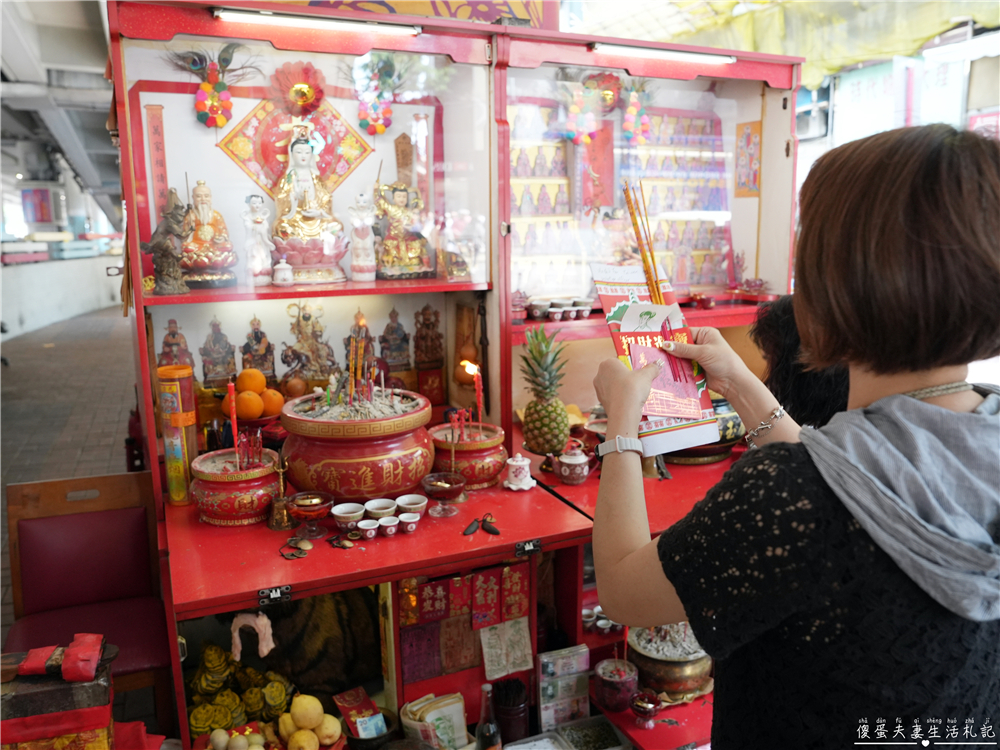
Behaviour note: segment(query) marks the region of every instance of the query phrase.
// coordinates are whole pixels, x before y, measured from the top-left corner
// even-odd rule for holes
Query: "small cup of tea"
[[[357,530],[361,535],[363,539],[368,540],[374,539],[378,533],[379,527],[379,522],[371,519],[364,519],[357,522]]]
[[[561,320],[563,316],[563,308],[552,307],[548,311],[548,317],[550,321],[556,322]]]
[[[407,534],[414,533],[420,520],[420,515],[416,513],[403,513],[398,516],[399,526],[402,532]]]
[[[379,527],[379,532],[386,537],[390,537],[395,535],[400,525],[400,519],[395,516],[388,516],[380,518],[378,521]]]
[[[396,511],[396,502],[390,499],[384,498],[367,501],[364,505],[366,516],[371,519],[377,520],[385,517],[394,515]]]

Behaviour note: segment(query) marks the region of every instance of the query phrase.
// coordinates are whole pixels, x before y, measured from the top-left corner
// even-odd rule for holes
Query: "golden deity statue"
[[[434,277],[435,273],[431,266],[427,239],[412,228],[418,224],[423,204],[418,194],[410,201],[411,189],[399,181],[390,185],[374,185],[374,202],[378,217],[388,217],[388,225],[383,238],[378,273],[380,278],[390,279]],[[385,198],[387,191],[391,200]]]
[[[212,208],[212,193],[205,181],[199,180],[192,191],[193,207],[185,218],[185,224],[194,230],[183,246],[181,264],[187,285],[194,288],[232,285],[236,283],[235,275],[230,269],[238,264],[223,216]]]
[[[284,258],[293,268],[295,283],[325,283],[346,281],[347,276],[337,264],[350,247],[343,234],[343,226],[333,214],[331,193],[326,187],[319,170],[313,146],[309,138],[313,124],[292,121],[289,147],[287,170],[275,187],[276,218],[272,228],[272,239],[275,246],[272,255],[275,261]]]

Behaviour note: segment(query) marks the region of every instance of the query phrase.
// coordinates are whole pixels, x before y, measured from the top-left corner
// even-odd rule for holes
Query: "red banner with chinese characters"
[[[421,585],[419,589],[420,623],[434,622],[449,616],[449,580],[431,582]]]
[[[455,617],[461,615],[467,615],[471,612],[472,584],[472,575],[453,577],[450,583],[450,606],[449,617]]]
[[[482,571],[477,572],[473,575],[472,600],[472,617],[473,629],[477,630],[501,623],[501,590],[502,566]]]
[[[169,187],[166,168],[163,123],[163,106],[151,104],[144,107],[146,114],[147,138],[149,145],[151,179],[153,190],[155,213],[154,226],[166,207]]]
[[[514,620],[527,615],[529,608],[529,575],[528,562],[506,567],[503,570],[502,588],[503,598],[503,621]]]

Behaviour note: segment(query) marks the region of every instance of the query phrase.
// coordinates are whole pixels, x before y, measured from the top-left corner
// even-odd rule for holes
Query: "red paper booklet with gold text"
[[[645,456],[656,455],[719,441],[720,435],[703,372],[697,365],[663,352],[659,348],[666,337],[679,342],[691,342],[691,334],[665,274],[661,273],[660,287],[664,304],[653,306],[642,267],[591,264],[592,273],[618,356],[630,369],[660,358],[664,363],[664,369],[654,382],[639,428],[639,437],[643,444]]]

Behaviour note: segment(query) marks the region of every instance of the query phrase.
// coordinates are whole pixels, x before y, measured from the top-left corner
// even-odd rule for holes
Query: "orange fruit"
[[[245,368],[238,376],[236,382],[236,390],[241,393],[250,391],[260,395],[267,387],[266,379],[262,372],[253,368]]]
[[[228,419],[230,416],[231,402],[229,393],[227,393],[222,400],[221,405],[221,410],[225,418]]]
[[[283,386],[286,394],[289,398],[296,398],[305,394],[307,386],[306,381],[297,377],[293,377],[286,381]]]
[[[236,401],[236,410],[238,419],[257,419],[262,415],[264,408],[264,403],[260,395],[252,391],[245,391],[238,394]]]
[[[263,403],[263,416],[268,417],[280,414],[285,402],[284,398],[281,393],[274,389],[268,388],[261,395]]]

